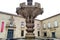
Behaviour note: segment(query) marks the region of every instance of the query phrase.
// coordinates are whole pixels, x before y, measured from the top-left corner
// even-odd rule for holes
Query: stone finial
[[[27,4],[29,5],[32,5],[33,0],[27,0]]]

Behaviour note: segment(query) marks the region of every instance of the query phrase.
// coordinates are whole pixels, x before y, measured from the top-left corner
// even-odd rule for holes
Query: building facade
[[[27,28],[26,29],[26,24],[25,20],[22,16],[16,15],[11,14],[3,12],[0,12],[0,38],[6,38],[4,39],[9,38],[25,38],[26,32],[27,34],[26,30]],[[38,38],[40,35],[40,24],[41,24],[40,20],[36,20],[35,18],[34,22],[35,21],[34,25],[35,25],[34,29],[36,30],[34,32],[35,36],[36,37]]]
[[[43,20],[42,21],[42,35],[43,37],[56,38],[60,38],[60,13],[58,14],[53,16],[45,19]]]
[[[25,20],[22,16],[11,14],[4,12],[0,12],[0,38],[6,38],[4,39],[9,38],[25,38],[26,32],[27,34],[26,29],[27,29],[26,26],[26,20],[25,22],[26,18]],[[41,20],[39,20],[35,19],[34,22],[34,33],[36,38],[42,38],[40,37],[45,38],[45,37],[52,38],[60,38],[60,14],[56,14],[58,15],[55,15],[51,17]]]

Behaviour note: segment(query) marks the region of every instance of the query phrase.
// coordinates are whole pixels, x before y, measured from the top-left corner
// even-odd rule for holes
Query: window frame
[[[58,27],[58,21],[56,19],[54,22],[54,27]]]
[[[47,32],[43,32],[43,36],[46,37],[47,37]]]
[[[21,37],[25,36],[24,35],[24,30],[21,30]]]
[[[38,38],[40,35],[40,31],[36,32],[38,33]]]
[[[44,22],[43,26],[44,30],[46,28],[46,24]]]
[[[50,28],[51,28],[51,24],[52,23],[48,22],[47,27]]]
[[[24,27],[24,22],[22,20],[21,25],[21,27]]]

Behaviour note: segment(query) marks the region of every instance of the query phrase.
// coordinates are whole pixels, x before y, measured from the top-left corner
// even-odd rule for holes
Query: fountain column
[[[27,0],[28,5],[25,5],[25,3],[21,3],[20,5],[21,6],[16,9],[17,14],[23,16],[26,20],[26,24],[27,30],[26,28],[27,33],[26,34],[26,38],[35,38],[35,36],[33,32],[34,32],[34,20],[36,17],[38,15],[43,13],[43,7],[42,9],[39,3],[35,3],[35,5],[32,5],[32,0]]]

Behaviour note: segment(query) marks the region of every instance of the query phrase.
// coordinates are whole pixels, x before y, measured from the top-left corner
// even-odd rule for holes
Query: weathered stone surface
[[[36,16],[43,13],[43,9],[40,7],[39,3],[36,3],[35,6],[31,5],[25,5],[25,3],[21,3],[23,4],[20,4],[20,8],[19,6],[16,11],[18,15],[22,15],[25,19],[26,17],[26,28],[27,26],[26,32],[27,30],[26,38],[35,38],[34,33],[33,34],[34,30],[33,27],[34,29],[34,20]],[[37,7],[37,5],[38,5],[38,6]]]

